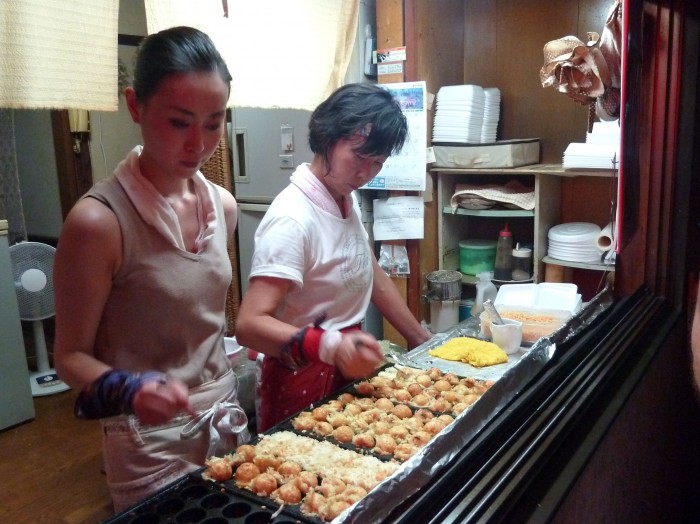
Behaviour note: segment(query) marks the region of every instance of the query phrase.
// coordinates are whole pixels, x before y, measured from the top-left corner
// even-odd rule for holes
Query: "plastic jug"
[[[494,301],[497,295],[497,290],[492,281],[493,276],[493,272],[482,272],[477,275],[479,279],[476,285],[476,296],[474,304],[471,309],[471,315],[476,318],[484,309],[483,303],[488,300]]]

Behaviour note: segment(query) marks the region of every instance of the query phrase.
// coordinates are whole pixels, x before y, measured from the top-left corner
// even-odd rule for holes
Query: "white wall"
[[[91,127],[91,134],[90,151],[93,175],[93,180],[96,182],[105,178],[111,174],[116,166],[134,146],[141,144],[141,136],[139,127],[132,121],[125,104],[123,96],[120,95],[118,112],[102,112],[90,111]],[[145,11],[143,0],[120,0],[118,30],[120,34],[142,36],[147,34]],[[129,74],[133,75],[133,63],[137,47],[129,45],[118,45],[118,56],[127,68]]]

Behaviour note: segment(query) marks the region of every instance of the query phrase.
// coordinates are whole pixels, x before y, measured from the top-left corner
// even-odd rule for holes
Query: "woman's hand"
[[[142,424],[149,425],[158,425],[166,423],[182,412],[195,415],[189,403],[188,388],[181,380],[169,379],[165,381],[155,380],[147,381],[142,385],[134,396],[133,405],[134,412]]]
[[[376,339],[371,335],[362,331],[352,331],[347,333],[343,333],[342,338],[333,356],[333,365],[338,368],[345,378],[354,379],[365,377],[373,373],[376,369],[384,360],[384,356],[380,346]]]

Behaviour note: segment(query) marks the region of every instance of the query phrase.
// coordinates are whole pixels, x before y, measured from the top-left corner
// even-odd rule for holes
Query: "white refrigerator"
[[[297,165],[303,162],[310,162],[313,156],[309,149],[307,140],[310,111],[289,109],[236,108],[232,113],[232,121],[228,127],[232,162],[233,187],[239,210],[237,231],[240,279],[240,288],[243,295],[247,289],[254,244],[254,234],[261,220],[273,199],[289,183],[289,179]]]

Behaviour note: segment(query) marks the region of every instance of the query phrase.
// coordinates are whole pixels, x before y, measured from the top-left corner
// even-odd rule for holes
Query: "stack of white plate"
[[[587,263],[596,262],[600,262],[600,253],[597,247],[597,239],[602,229],[595,224],[582,222],[572,222],[558,225],[549,229],[548,236],[548,256],[557,259],[565,261]]]
[[[440,88],[436,97],[436,109],[433,130],[433,142],[452,143],[481,143],[482,126],[485,106],[485,96],[483,87],[473,85],[456,85],[452,86],[444,86]]]
[[[498,88],[493,87],[491,88],[484,88],[485,101],[484,104],[484,112],[482,125],[481,138],[481,143],[489,143],[496,142],[497,136],[497,131],[500,115],[500,110],[501,94]]]

